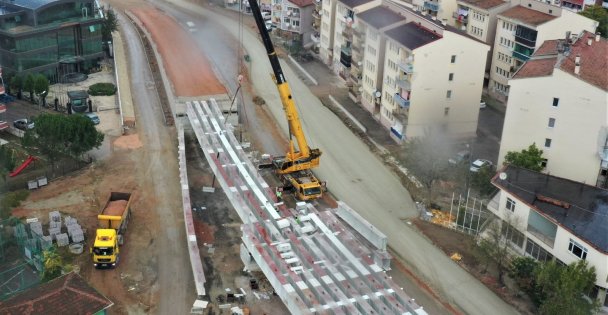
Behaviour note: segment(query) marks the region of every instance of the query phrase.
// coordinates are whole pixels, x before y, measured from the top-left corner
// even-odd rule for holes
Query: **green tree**
[[[505,156],[504,164],[510,164],[524,168],[534,171],[541,171],[544,167],[542,166],[543,160],[543,156],[542,158],[543,151],[538,148],[534,142],[533,144],[528,147],[528,149],[524,149],[520,152],[514,151],[509,151]]]
[[[0,175],[4,178],[8,172],[12,171],[15,168],[16,164],[16,160],[14,156],[13,151],[12,149],[5,145],[4,146],[0,146]]]
[[[46,106],[46,95],[48,94],[49,86],[50,85],[49,81],[45,76],[41,74],[37,74],[34,78],[34,92],[42,98],[43,106]]]
[[[433,189],[434,185],[437,181],[447,178],[446,171],[448,167],[449,149],[449,145],[446,141],[447,137],[429,128],[424,137],[417,137],[409,140],[405,145],[404,151],[405,155],[405,165],[414,175],[427,190],[427,205],[433,203]]]
[[[27,147],[39,149],[42,154],[47,157],[50,163],[53,164],[62,156],[69,156],[77,158],[86,152],[94,148],[98,148],[101,144],[104,138],[104,134],[97,131],[92,122],[86,117],[82,115],[71,115],[67,116],[52,114],[41,114],[35,118],[36,128],[26,131],[23,141],[23,145]]]
[[[101,31],[102,35],[102,39],[104,42],[111,41],[112,39],[111,32],[116,31],[118,26],[118,22],[115,14],[113,10],[111,8],[104,11],[105,13],[105,17],[102,24],[102,29]]]
[[[552,261],[542,264],[538,269],[536,280],[545,297],[539,308],[539,314],[544,315],[589,315],[594,314],[598,311],[600,306],[597,300],[589,301],[583,295],[590,291],[594,284],[596,279],[596,274],[594,266],[588,267],[586,260],[580,260],[567,266],[560,266],[556,262]]]
[[[23,88],[25,91],[30,93],[30,100],[32,101],[34,100],[33,95],[35,86],[35,82],[34,75],[30,73],[29,75],[28,73],[23,82]]]
[[[488,196],[497,189],[491,184],[491,180],[495,173],[492,166],[484,165],[478,172],[474,172],[471,174],[472,178],[471,179],[471,183],[472,187],[478,191],[482,196]]]
[[[57,251],[55,247],[51,247],[43,252],[44,266],[44,270],[42,276],[42,281],[47,282],[51,280],[60,276],[64,267],[64,263],[62,258]]]
[[[17,91],[17,93],[16,94],[19,99],[21,98],[21,93],[23,86],[23,77],[19,75],[15,75],[11,78],[10,83],[10,87],[13,93],[15,88]]]
[[[578,13],[595,21],[599,22],[597,29],[598,32],[601,32],[601,34],[605,39],[608,35],[608,11],[601,6],[595,5],[591,6],[586,6],[584,10]]]

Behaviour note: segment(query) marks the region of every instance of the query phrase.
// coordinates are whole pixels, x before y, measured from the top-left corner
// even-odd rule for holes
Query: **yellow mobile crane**
[[[319,199],[322,195],[322,184],[314,175],[310,169],[318,166],[321,154],[319,149],[310,149],[303,132],[301,124],[293,98],[288,84],[286,81],[276,53],[268,32],[257,1],[249,1],[251,10],[265,47],[273,70],[273,79],[277,87],[283,107],[285,113],[288,121],[289,131],[289,150],[284,157],[278,157],[273,159],[272,164],[273,165],[287,189],[293,187],[298,199],[303,200]]]

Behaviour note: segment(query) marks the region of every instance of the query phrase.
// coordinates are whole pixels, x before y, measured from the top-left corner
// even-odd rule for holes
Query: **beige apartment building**
[[[456,10],[457,6],[457,0],[412,0],[412,8],[416,11],[422,12],[420,13],[426,16],[426,15],[443,23],[453,25],[454,19],[453,14]]]
[[[312,38],[314,34],[313,23],[313,11],[315,8],[315,0],[272,0],[271,21],[281,31],[281,36],[287,39],[299,41],[303,46],[309,46],[314,45]]]
[[[353,85],[352,90],[357,91],[361,93],[358,99],[363,107],[369,111],[375,117],[379,120],[381,105],[380,101],[382,92],[384,60],[385,56],[386,38],[383,33],[387,29],[406,23],[406,17],[393,10],[386,6],[378,6],[357,15],[359,19],[362,34],[364,39],[363,48],[364,52],[363,59],[352,64],[353,71],[358,77],[358,85]]]
[[[519,5],[513,7],[503,12],[498,15],[493,55],[488,88],[488,92],[493,96],[504,101],[508,99],[509,91],[508,80],[512,75],[533,53],[544,41],[553,39],[564,38],[567,32],[578,34],[585,30],[594,32],[598,24],[597,22],[567,10],[563,10],[559,7],[533,0],[521,0]]]
[[[381,0],[338,0],[335,11],[334,34],[333,58],[331,66],[332,70],[347,82],[349,81],[353,58],[353,54],[356,54],[355,58],[356,62],[360,61],[362,57],[361,45],[364,40],[361,36],[361,31],[359,29],[357,14],[371,8],[381,4]]]
[[[452,138],[463,138],[474,137],[476,133],[480,99],[482,91],[485,60],[489,46],[480,41],[471,38],[435,21],[422,18],[413,19],[409,23],[384,31],[387,38],[385,50],[383,84],[381,96],[380,122],[391,131],[391,135],[399,142],[407,138],[424,136],[428,129],[437,128]]]
[[[517,71],[509,82],[511,89],[504,124],[499,157],[499,165],[503,162],[505,154],[510,151],[519,151],[534,143],[542,150],[546,163],[544,172],[571,180],[601,187],[608,189],[608,41],[588,32],[573,35],[571,40],[553,40],[545,41],[529,60]]]
[[[320,58],[326,65],[331,65],[333,61],[334,33],[335,25],[335,15],[337,0],[321,0],[321,11],[319,11],[320,17],[320,22],[319,37],[320,42],[319,45],[320,49],[319,52]]]

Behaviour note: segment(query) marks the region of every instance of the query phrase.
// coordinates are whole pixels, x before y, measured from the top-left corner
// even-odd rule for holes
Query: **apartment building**
[[[420,11],[423,15],[427,15],[442,22],[447,23],[453,26],[454,19],[453,12],[455,12],[457,8],[457,0],[412,0],[412,6],[415,11]]]
[[[585,9],[586,7],[596,5],[602,5],[602,3],[599,3],[595,0],[561,0],[561,7],[568,10],[575,12],[579,12]]]
[[[508,9],[514,5],[512,2],[500,0],[457,0],[457,9],[453,14],[455,21],[455,27],[464,31],[469,35],[491,46],[486,61],[486,73],[484,77],[488,81],[491,66],[492,56],[496,33],[497,17],[499,13]]]
[[[337,0],[321,0],[322,4],[321,18],[320,37],[320,57],[322,61],[326,64],[331,66],[333,63],[333,56],[335,28],[336,19],[335,15],[336,10]]]
[[[358,51],[355,51],[357,63],[362,57],[360,49],[362,40],[358,20],[356,14],[381,4],[381,0],[338,0],[336,7],[334,18],[334,38],[332,70],[346,81],[349,81],[350,74],[353,57],[353,44],[357,42]]]
[[[511,89],[504,124],[498,163],[502,164],[505,154],[510,151],[519,151],[534,143],[542,150],[546,163],[544,171],[553,175],[608,189],[608,41],[590,32],[584,32],[578,36],[573,36],[569,39],[545,41],[526,63],[517,71],[509,82]]]
[[[586,184],[509,165],[498,172],[491,182],[500,190],[488,205],[488,209],[503,220],[503,233],[515,253],[542,261],[554,260],[561,264],[570,264],[582,259],[587,261],[589,265],[595,267],[596,275],[595,287],[587,296],[597,299],[603,306],[603,311],[608,311],[607,289],[608,285],[608,237],[608,191]]]
[[[271,15],[271,20],[279,31],[281,37],[300,43],[303,46],[315,45],[311,36],[314,35],[313,24],[313,12],[315,9],[315,0],[273,0]]]
[[[40,73],[45,74],[52,82],[58,82],[63,75],[74,72],[85,72],[96,66],[103,55],[101,35],[102,13],[95,0],[86,0],[70,3],[59,0],[40,0],[36,1],[22,0],[0,0],[0,64],[6,77],[13,74]]]
[[[522,0],[520,4],[501,13],[498,16],[488,91],[493,96],[504,101],[508,99],[509,91],[508,80],[512,75],[533,53],[545,40],[563,38],[567,32],[578,34],[585,30],[595,32],[598,23],[585,17],[556,6],[532,0]]]
[[[312,12],[312,29],[311,40],[313,44],[312,50],[319,55],[320,51],[321,31],[323,8],[322,10],[323,2],[320,0],[315,0],[315,4],[314,8]]]
[[[361,105],[371,113],[375,117],[379,117],[381,106],[380,102],[383,80],[386,39],[383,33],[386,30],[405,23],[407,18],[386,6],[378,6],[361,13],[357,15],[360,23],[360,33],[364,39],[362,50],[364,51],[362,59],[352,63],[352,67],[351,76],[357,76],[357,81],[350,90],[354,90],[350,97],[360,101]]]
[[[474,137],[476,133],[480,99],[482,91],[485,61],[489,46],[437,21],[420,16],[408,15],[408,23],[384,31],[386,39],[383,82],[381,96],[380,122],[390,131],[395,140],[402,141],[407,138],[424,136],[428,129],[437,128],[452,138],[463,138]]]

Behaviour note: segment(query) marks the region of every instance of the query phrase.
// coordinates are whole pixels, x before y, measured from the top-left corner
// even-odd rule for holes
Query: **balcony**
[[[516,34],[515,37],[515,42],[521,44],[521,45],[533,48],[536,46],[536,39],[532,39],[523,37]]]
[[[531,210],[528,215],[527,232],[535,236],[536,238],[552,248],[553,248],[555,240],[557,229],[557,225],[547,219],[533,210]]]
[[[311,40],[315,43],[319,43],[320,41],[320,34],[317,32],[315,32],[311,34]]]
[[[522,61],[526,61],[530,59],[530,56],[527,55],[514,50],[512,56]]]
[[[348,27],[345,27],[342,31],[343,38],[344,37],[348,39],[352,39],[353,35],[353,31],[352,28]]]
[[[401,97],[401,96],[399,93],[395,93],[393,96],[393,100],[402,108],[409,108],[410,104],[410,100],[407,100]]]
[[[340,61],[345,67],[349,68],[351,67],[352,57],[351,47],[349,46],[342,46],[341,50]]]
[[[316,10],[316,9],[312,11],[312,14],[313,18],[317,19],[321,19],[320,10]]]
[[[395,81],[396,83],[396,85],[405,90],[411,90],[411,81],[407,78],[401,77]]]
[[[406,62],[402,61],[398,63],[398,67],[407,74],[412,74],[413,72],[413,64],[410,62]]]
[[[424,4],[424,9],[425,9],[437,12],[439,11],[439,4],[437,2],[425,1]]]

